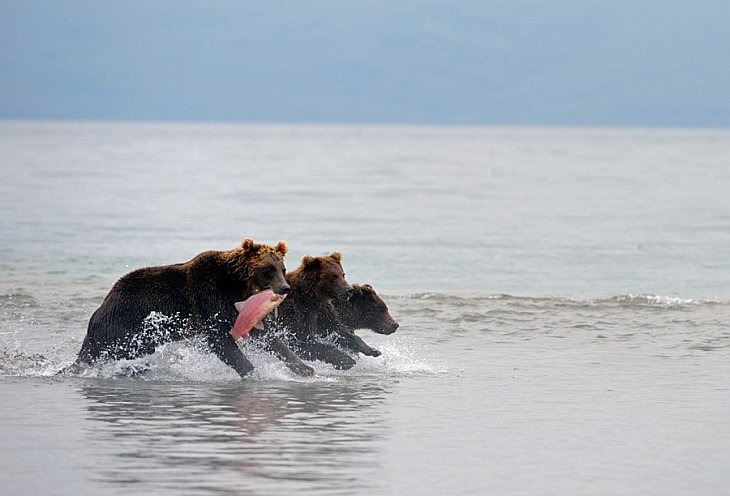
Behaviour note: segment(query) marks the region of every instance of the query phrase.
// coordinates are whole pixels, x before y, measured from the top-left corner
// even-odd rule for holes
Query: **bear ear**
[[[275,248],[281,255],[282,257],[286,255],[288,249],[287,245],[285,241],[281,240],[282,241],[279,241]]]
[[[365,284],[361,286],[363,289],[371,292],[375,292],[370,284]]]
[[[244,251],[248,251],[253,249],[256,247],[252,238],[245,238],[242,242],[242,247]]]
[[[305,267],[312,268],[316,268],[314,267],[319,266],[319,261],[317,258],[310,256],[307,255],[302,258],[301,265]]]
[[[332,258],[336,261],[339,262],[341,262],[342,256],[340,252],[339,251],[335,251],[329,256]]]

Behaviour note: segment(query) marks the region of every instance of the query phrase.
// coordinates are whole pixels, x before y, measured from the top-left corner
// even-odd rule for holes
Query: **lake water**
[[[0,122],[0,486],[5,494],[145,494],[338,495],[361,494],[727,494],[730,477],[730,131],[701,130],[412,127]],[[243,381],[195,341],[166,345],[150,358],[101,365],[76,378],[53,375],[76,357],[89,318],[116,279],[137,267],[186,261],[205,249],[231,249],[245,237],[272,244],[282,238],[289,243],[288,268],[295,268],[301,256],[341,251],[349,282],[373,284],[402,326],[390,337],[361,332],[364,339],[384,353],[379,358],[363,357],[347,372],[316,362],[317,378],[296,378],[280,362],[247,344],[244,351],[257,367],[251,378]]]

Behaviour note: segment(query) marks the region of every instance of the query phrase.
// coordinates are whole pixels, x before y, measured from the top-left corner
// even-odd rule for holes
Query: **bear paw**
[[[377,357],[381,355],[382,353],[378,350],[370,347],[362,351],[363,354],[368,356]]]
[[[298,375],[304,377],[315,377],[316,373],[313,368],[303,363],[297,363],[291,365],[290,369]]]

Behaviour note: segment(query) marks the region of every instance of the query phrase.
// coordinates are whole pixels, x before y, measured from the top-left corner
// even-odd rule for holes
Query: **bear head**
[[[346,304],[349,308],[347,319],[352,319],[354,322],[344,322],[355,328],[366,328],[380,334],[391,334],[395,332],[399,325],[389,313],[387,306],[371,286],[367,284],[363,285],[354,284],[351,298]]]
[[[304,256],[296,271],[299,290],[305,293],[309,298],[321,301],[346,301],[352,293],[352,288],[345,278],[345,274],[341,264],[341,254],[335,250],[331,255],[318,257]]]
[[[241,247],[235,250],[236,254],[234,259],[238,269],[246,280],[249,287],[254,292],[269,289],[278,294],[286,294],[290,291],[290,287],[285,278],[286,269],[284,263],[284,257],[287,252],[287,244],[282,240],[275,246],[254,243],[251,238],[245,238],[242,243]]]

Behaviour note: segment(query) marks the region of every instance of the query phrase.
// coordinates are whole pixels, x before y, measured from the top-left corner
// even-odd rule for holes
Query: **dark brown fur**
[[[334,305],[334,301],[346,301],[353,289],[346,280],[341,263],[341,256],[339,252],[334,252],[330,255],[317,257],[305,256],[298,267],[286,275],[287,281],[291,287],[291,295],[279,306],[279,314],[281,321],[286,323],[289,328],[289,333],[298,341],[305,341],[320,329],[329,329],[337,327],[338,323],[337,312]]]
[[[350,332],[359,329],[368,329],[380,334],[391,334],[396,331],[399,325],[390,314],[386,304],[369,284],[359,285],[354,283],[352,296],[345,302],[334,302],[341,321]]]
[[[279,316],[275,323],[269,325],[266,332],[272,335],[283,334],[297,355],[305,359],[325,361],[343,369],[351,368],[356,362],[347,354],[335,346],[321,342],[317,339],[342,328],[334,303],[336,301],[345,301],[352,292],[351,286],[347,283],[341,263],[341,254],[334,251],[331,255],[317,257],[305,256],[298,267],[287,274],[286,278],[291,287],[291,293],[279,307]],[[299,359],[286,361],[290,368],[295,362]]]
[[[91,317],[86,336],[73,369],[92,364],[100,359],[134,358],[153,353],[158,345],[194,334],[203,334],[213,352],[225,363],[232,367],[243,377],[254,367],[243,355],[231,336],[230,331],[237,315],[234,303],[246,299],[258,290],[269,288],[278,293],[287,293],[290,288],[285,279],[284,257],[287,251],[287,245],[282,241],[275,247],[255,243],[247,237],[240,247],[227,251],[210,251],[202,253],[186,263],[139,269],[124,276],[114,285],[100,306]],[[153,327],[146,320],[153,311],[173,319]]]
[[[333,341],[339,346],[354,352],[372,356],[378,356],[382,353],[368,345],[358,336],[353,332],[357,329],[368,329],[380,334],[391,334],[400,326],[391,316],[385,303],[370,285],[360,285],[354,284],[351,296],[348,300],[334,302],[341,327],[333,336]]]

